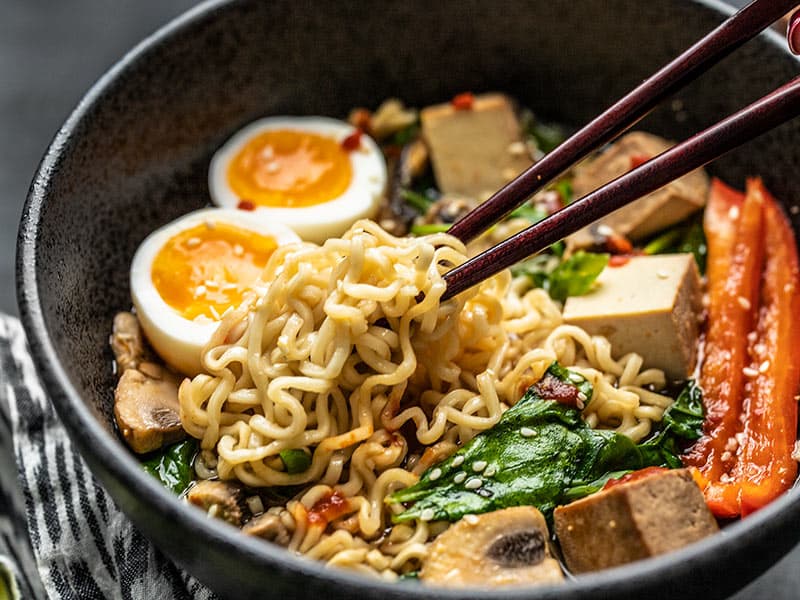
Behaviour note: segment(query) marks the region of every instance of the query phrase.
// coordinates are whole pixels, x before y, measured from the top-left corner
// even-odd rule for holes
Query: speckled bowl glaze
[[[113,377],[107,340],[114,312],[129,306],[128,267],[137,245],[153,229],[209,202],[206,173],[212,152],[234,131],[256,118],[272,114],[316,114],[342,117],[355,105],[373,106],[382,98],[398,95],[414,106],[439,101],[461,91],[507,90],[546,118],[578,126],[717,24],[731,10],[711,0],[549,0],[545,2],[449,0],[442,2],[414,0],[379,5],[363,0],[341,3],[243,0],[206,3],[160,30],[125,57],[92,88],[56,136],[33,182],[20,227],[17,270],[20,308],[39,373],[70,434],[98,478],[144,534],[191,573],[226,597],[325,597],[330,599],[468,598],[478,594],[473,590],[440,591],[416,585],[383,583],[319,565],[252,538],[181,503],[146,474],[115,435],[111,412]],[[771,506],[715,536],[676,553],[576,579],[560,587],[479,592],[480,598],[628,598],[723,597],[765,570],[800,538],[800,491],[794,489]],[[800,69],[778,34],[767,33],[752,41],[650,116],[642,127],[680,140],[786,81]],[[740,188],[746,175],[761,174],[776,196],[787,202],[800,203],[800,121],[794,121],[715,163],[710,170]]]

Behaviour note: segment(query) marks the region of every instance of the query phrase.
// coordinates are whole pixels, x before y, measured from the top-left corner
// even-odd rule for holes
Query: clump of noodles
[[[439,302],[445,288],[443,273],[466,260],[466,247],[446,233],[418,238],[395,238],[370,221],[359,221],[340,239],[329,239],[322,247],[303,244],[278,248],[264,269],[262,290],[226,316],[203,354],[204,373],[184,382],[180,390],[181,418],[187,433],[201,440],[203,454],[216,469],[204,474],[239,480],[250,487],[302,485],[304,490],[285,505],[270,508],[291,534],[290,549],[331,564],[391,577],[418,568],[430,539],[448,524],[420,522],[391,526],[390,511],[402,509],[383,502],[388,493],[414,483],[422,471],[451,454],[460,445],[498,422],[503,411],[515,403],[529,385],[539,379],[553,360],[575,368],[591,380],[595,390],[583,414],[592,427],[612,427],[640,441],[672,400],[652,391],[665,385],[662,371],[642,369],[641,358],[633,354],[614,360],[608,341],[562,323],[560,309],[543,290],[531,289],[524,278],[513,280],[507,271],[448,302]],[[311,455],[311,465],[304,473],[287,473],[278,454],[285,449],[302,449]]]

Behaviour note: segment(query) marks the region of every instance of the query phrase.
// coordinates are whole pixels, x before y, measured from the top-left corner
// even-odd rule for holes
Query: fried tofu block
[[[576,574],[609,568],[675,550],[717,532],[718,525],[706,505],[701,491],[686,469],[665,472],[618,485],[556,509],[554,513],[555,530],[568,568]]]
[[[615,212],[596,223],[577,232],[567,239],[572,248],[587,247],[599,241],[598,227],[603,223],[615,232],[637,241],[679,222],[702,208],[706,202],[709,186],[708,177],[701,168],[667,185]],[[645,132],[632,132],[622,137],[601,154],[577,167],[573,183],[574,197],[579,198],[598,188],[666,150],[674,144],[662,138]]]
[[[422,135],[428,146],[436,180],[441,191],[450,194],[459,194],[482,200],[519,174],[533,162],[523,139],[521,127],[511,100],[505,95],[493,93],[476,96],[470,109],[458,109],[450,103],[429,106],[421,111]]]
[[[622,266],[606,267],[597,280],[598,284],[589,294],[567,298],[562,315],[565,322],[582,328],[592,335],[601,335],[609,339],[615,357],[634,352],[643,357],[645,366],[662,369],[671,380],[683,379],[692,373],[696,361],[702,300],[699,274],[693,255],[683,254],[632,257]]]

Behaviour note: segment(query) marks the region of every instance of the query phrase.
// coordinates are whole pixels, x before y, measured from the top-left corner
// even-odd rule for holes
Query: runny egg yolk
[[[258,205],[289,208],[310,206],[326,202],[338,197],[349,187],[353,174],[349,156],[337,140],[310,132],[289,130],[272,130],[263,132],[251,138],[230,162],[227,172],[228,182],[234,192],[242,199],[251,201]]]
[[[151,274],[154,286],[165,302],[187,319],[192,320],[201,316],[217,321],[230,306],[238,306],[242,301],[243,295],[256,281],[277,245],[275,239],[228,224],[207,222],[184,231],[172,237],[159,251],[152,263]]]

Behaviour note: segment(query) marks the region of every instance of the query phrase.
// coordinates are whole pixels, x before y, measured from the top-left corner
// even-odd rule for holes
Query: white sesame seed
[[[750,310],[751,306],[750,300],[743,296],[738,296],[737,301],[741,308],[745,310]]]
[[[269,173],[277,173],[280,169],[280,164],[276,161],[270,161],[266,166],[266,171]]]
[[[784,285],[783,289],[784,293],[791,293],[793,290],[793,285],[792,283],[788,283]]]
[[[766,373],[770,366],[770,362],[769,360],[765,360],[760,364],[759,369],[758,369],[761,374]]]
[[[440,478],[442,474],[442,472],[440,468],[436,468],[431,471],[429,478],[432,482]]]
[[[609,226],[605,224],[599,224],[596,230],[598,235],[605,237],[609,237],[614,235],[614,230]]]
[[[489,477],[490,477],[494,476],[497,472],[497,467],[494,465],[489,465],[484,472],[484,476]]]
[[[738,206],[734,205],[729,208],[728,215],[731,220],[735,220],[739,218],[740,211]]]
[[[669,272],[663,270],[659,270],[656,274],[658,278],[663,279],[668,279],[669,277]]]
[[[202,285],[199,285],[195,290],[194,296],[197,297],[203,296],[206,294],[207,290],[206,286]]]
[[[242,256],[244,253],[244,249],[242,245],[238,243],[234,245],[233,249],[234,255],[238,256]]]
[[[734,437],[735,437],[737,444],[737,446],[740,446],[744,444],[745,438],[745,434],[742,432],[738,432],[740,433],[736,433]]]
[[[485,469],[487,465],[487,461],[477,461],[472,464],[472,470],[475,472],[479,472]]]
[[[427,509],[422,510],[420,514],[420,519],[423,521],[432,521],[435,516],[433,509],[429,508],[425,508]]]
[[[532,429],[528,427],[522,427],[520,430],[520,434],[524,437],[532,437],[536,435],[536,432]]]
[[[753,343],[757,340],[757,335],[755,331],[752,331],[754,332],[750,332],[747,336],[747,339],[749,343]]]
[[[580,374],[573,372],[569,372],[569,373],[568,377],[571,382],[576,383],[581,383],[585,380],[584,379]]]
[[[212,221],[208,219],[207,218],[204,222],[205,226],[210,230],[214,230],[216,228],[216,224]]]
[[[464,515],[463,519],[470,525],[474,525],[478,524],[479,520],[477,516],[473,514],[466,514],[468,515]]]
[[[747,377],[755,377],[759,374],[758,370],[754,369],[750,367],[744,367],[742,370],[743,374]]]
[[[190,248],[193,248],[199,246],[202,242],[201,238],[195,237],[190,237],[186,242],[186,246]]]
[[[204,284],[207,288],[211,289],[218,288],[220,284],[216,281],[208,279],[204,280]]]
[[[724,450],[730,452],[735,452],[739,444],[738,440],[734,437],[730,437],[727,441]]]
[[[452,466],[457,467],[462,465],[464,461],[464,457],[463,455],[459,455],[454,458],[452,462]]]
[[[465,488],[472,490],[479,489],[482,485],[482,480],[476,477],[469,479],[465,484]]]
[[[728,451],[726,451],[721,455],[720,459],[721,457],[722,462],[726,462],[730,460],[732,457],[732,453]]]
[[[459,484],[463,482],[466,478],[466,473],[464,472],[460,472],[456,474],[454,478],[454,482]]]

